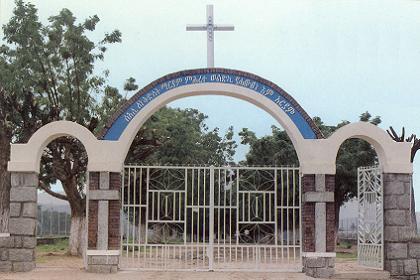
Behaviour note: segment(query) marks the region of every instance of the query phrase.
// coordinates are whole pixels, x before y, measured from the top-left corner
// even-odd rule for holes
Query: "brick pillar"
[[[420,246],[419,239],[415,238],[416,234],[416,230],[415,222],[412,218],[413,211],[411,201],[411,194],[412,174],[405,174],[383,173],[384,200],[384,269],[390,272],[391,276],[397,279],[417,279],[420,274],[418,267],[420,266]]]
[[[9,230],[10,236],[3,235],[0,239],[0,271],[11,271],[18,272],[29,271],[35,268],[36,227],[37,221],[37,196],[38,174],[26,172],[12,172],[11,177],[10,206]]]
[[[306,275],[317,278],[328,278],[334,275],[335,257],[335,226],[334,189],[335,179],[334,175],[316,174],[305,174],[302,179],[303,201],[302,209],[303,255],[303,269]]]
[[[111,273],[118,271],[120,242],[120,199],[121,177],[120,173],[112,172],[90,172],[89,174],[88,231],[87,269],[89,272],[104,273]]]

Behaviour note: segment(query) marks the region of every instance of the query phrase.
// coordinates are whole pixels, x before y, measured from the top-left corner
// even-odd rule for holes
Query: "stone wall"
[[[304,257],[302,260],[305,274],[308,276],[316,278],[329,278],[333,276],[334,275],[335,261],[335,257]]]
[[[10,207],[9,230],[10,236],[6,236],[0,237],[0,271],[11,271],[18,272],[29,271],[35,268],[36,226],[37,222],[37,195],[38,175],[35,173],[11,173]]]
[[[389,271],[392,277],[396,279],[420,279],[420,239],[415,237],[416,233],[416,227],[412,219],[412,212],[415,209],[411,209],[411,188],[412,178],[411,174],[397,174],[385,173],[383,178],[384,188],[384,269]]]
[[[3,235],[5,236],[0,236],[0,272],[8,272],[12,271],[12,263],[9,259],[9,250],[14,247],[14,238],[9,236]]]
[[[88,272],[97,273],[116,273],[118,270],[119,259],[119,255],[88,255],[87,257],[87,261],[88,265],[87,270]]]
[[[388,243],[386,247],[387,253],[386,270],[389,271],[393,279],[420,279],[420,238],[415,237],[396,243]]]

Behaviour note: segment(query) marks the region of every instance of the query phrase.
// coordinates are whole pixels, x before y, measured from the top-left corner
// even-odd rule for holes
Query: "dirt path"
[[[33,271],[25,273],[10,273],[0,274],[0,280],[77,280],[81,279],[85,280],[170,280],[174,279],[187,280],[281,280],[291,279],[293,280],[314,279],[305,276],[303,273],[273,273],[227,272],[150,272],[128,271],[121,271],[115,274],[108,275],[87,273],[83,268],[83,263],[82,258],[72,257],[57,253],[48,253],[37,256],[37,268]],[[384,273],[358,266],[354,261],[346,260],[338,260],[336,267],[337,274],[335,279],[388,279]]]

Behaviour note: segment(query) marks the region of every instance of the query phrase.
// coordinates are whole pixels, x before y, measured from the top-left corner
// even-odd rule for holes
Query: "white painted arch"
[[[46,146],[55,139],[65,136],[70,136],[79,140],[83,145],[88,155],[88,170],[94,170],[100,168],[109,168],[113,170],[120,167],[116,167],[110,152],[117,143],[108,143],[111,141],[100,141],[85,127],[70,121],[55,121],[44,126],[37,130],[26,144],[12,144],[10,160],[8,164],[8,170],[18,172],[35,172],[39,173],[41,156]]]
[[[84,146],[88,154],[88,170],[109,171],[118,171],[122,170],[125,159],[131,145],[138,131],[145,122],[158,110],[169,103],[175,100],[191,96],[208,95],[222,95],[237,98],[251,103],[262,109],[274,117],[287,132],[293,143],[300,162],[304,160],[305,155],[300,151],[304,150],[304,138],[289,116],[272,101],[258,93],[250,89],[236,85],[219,83],[207,83],[205,84],[192,84],[172,89],[154,99],[130,121],[120,138],[116,141],[99,140],[88,130],[84,127],[75,123],[67,121],[57,121],[44,126],[35,133],[27,144],[12,144],[11,160],[9,163],[9,170],[19,171],[32,170],[39,172],[39,164],[41,155],[43,150],[50,142],[59,137],[64,136],[71,136],[78,139]]]
[[[356,123],[351,123],[338,129],[332,136],[328,138],[330,147],[328,156],[330,161],[336,159],[340,147],[346,139],[356,138],[364,140],[373,146],[378,156],[379,162],[385,173],[412,173],[412,165],[410,161],[411,149],[412,144],[404,142],[400,143],[395,141],[382,129],[368,122],[358,122]]]
[[[172,89],[152,100],[131,120],[121,136],[117,141],[99,140],[85,127],[69,121],[59,121],[48,124],[38,130],[26,144],[12,144],[11,157],[8,167],[9,171],[22,172],[39,172],[41,154],[48,143],[61,136],[71,136],[78,139],[84,146],[88,155],[88,171],[105,171],[118,172],[122,170],[127,153],[135,136],[140,128],[152,114],[165,105],[175,100],[190,96],[207,95],[224,95],[247,101],[259,107],[274,117],[287,132],[293,143],[300,162],[301,172],[305,174],[335,174],[335,163],[338,150],[344,141],[351,138],[359,138],[365,140],[374,146],[384,171],[388,173],[412,173],[412,165],[410,161],[410,155],[411,143],[396,143],[380,128],[368,123],[362,122],[349,124],[339,129],[327,139],[304,139],[296,126],[287,114],[273,102],[259,93],[247,88],[232,84],[220,83],[203,83],[186,85]]]
[[[410,159],[411,149],[412,144],[405,142],[394,142],[384,130],[370,123],[364,122],[349,123],[335,131],[328,139],[305,140],[304,148],[305,160],[301,165],[302,172],[306,174],[335,174],[336,170],[336,160],[338,152],[342,144],[348,139],[358,138],[366,141],[373,146],[378,156],[379,163],[385,173],[412,173],[413,169]]]
[[[300,159],[300,166],[302,174],[335,174],[336,167],[335,163],[338,151],[343,142],[352,138],[360,138],[370,143],[375,149],[378,155],[380,163],[385,173],[412,173],[412,163],[410,162],[411,144],[394,142],[381,128],[365,122],[359,122],[343,126],[327,139],[301,140]],[[84,127],[75,123],[67,121],[57,121],[44,126],[36,132],[27,144],[12,144],[11,157],[8,167],[8,171],[19,172],[39,172],[41,154],[48,143],[61,136],[71,136],[78,139],[84,146],[88,154],[88,171],[105,171],[120,172],[123,166],[127,148],[125,146],[130,140],[127,135],[125,141],[111,141],[99,140],[88,130]],[[141,126],[142,122],[138,121],[137,126]]]
[[[301,152],[303,149],[304,139],[294,123],[291,120],[289,116],[272,101],[258,93],[250,89],[235,85],[219,83],[210,83],[206,84],[196,84],[188,85],[176,88],[169,91],[152,100],[144,109],[140,111],[128,125],[119,139],[119,141],[124,149],[121,152],[125,159],[132,142],[142,125],[157,111],[164,106],[173,101],[187,97],[206,95],[217,95],[233,97],[239,99],[249,102],[260,108],[271,115],[287,132],[292,141],[298,156],[299,160],[303,160],[304,156]]]

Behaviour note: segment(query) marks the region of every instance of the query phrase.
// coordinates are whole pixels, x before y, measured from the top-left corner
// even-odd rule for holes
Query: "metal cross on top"
[[[207,31],[207,65],[209,68],[214,67],[214,31],[234,31],[234,25],[214,25],[213,9],[213,5],[207,5],[206,14],[206,25],[187,25],[186,30],[189,31]]]

